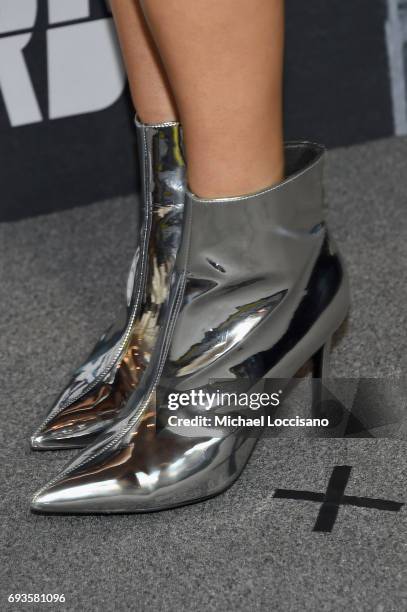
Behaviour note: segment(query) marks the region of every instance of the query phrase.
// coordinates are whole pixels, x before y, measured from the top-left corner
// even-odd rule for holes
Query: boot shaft
[[[323,187],[322,180],[324,148],[310,143],[288,143],[286,147],[286,179],[271,188],[246,196],[208,200],[187,194],[184,216],[183,238],[177,262],[177,277],[184,282],[183,293],[169,347],[164,376],[185,388],[202,385],[209,378],[247,376],[249,369],[261,378],[305,336],[342,290],[343,298],[337,300],[338,308],[332,308],[332,326],[340,319],[347,303],[346,276],[342,262],[329,236],[323,218]],[[316,351],[324,341],[324,330],[321,326],[321,340],[318,333],[311,339]]]
[[[287,249],[284,238],[305,238],[317,230],[323,221],[323,190],[322,183],[324,148],[313,143],[289,143],[285,146],[286,168],[286,180],[270,188],[256,193],[243,196],[208,200],[199,198],[188,192],[185,203],[183,241],[179,258],[180,267],[186,266],[193,275],[204,273],[204,269],[216,268],[221,272],[237,265],[242,269],[246,266],[249,272],[256,270],[260,273],[263,266],[268,270],[273,263],[287,265]],[[294,256],[293,248],[290,248],[290,259]],[[278,242],[281,248],[279,254]]]

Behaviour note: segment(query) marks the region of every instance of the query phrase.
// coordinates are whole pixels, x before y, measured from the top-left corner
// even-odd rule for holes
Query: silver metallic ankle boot
[[[178,412],[171,412],[165,400],[169,393],[180,394],[208,388],[209,380],[247,381],[250,389],[263,377],[290,379],[312,356],[326,376],[329,340],[347,315],[349,303],[348,283],[343,264],[323,221],[322,163],[323,148],[309,143],[286,144],[286,179],[274,187],[248,196],[215,200],[202,200],[188,193],[185,207],[182,243],[177,258],[166,310],[162,312],[160,336],[141,383],[130,397],[120,418],[58,476],[35,495],[32,504],[33,511],[64,513],[108,513],[157,511],[191,503],[214,496],[229,487],[239,477],[259,437],[246,427],[227,427],[212,421],[211,426],[179,427],[168,414],[192,418],[206,415],[205,406],[183,401]],[[231,406],[229,414],[238,414],[240,408]]]
[[[116,322],[100,340],[85,363],[79,368],[47,417],[31,438],[32,448],[42,450],[73,448],[81,448],[92,442],[102,430],[109,426],[120,410],[128,396],[137,386],[150,359],[158,334],[157,320],[166,301],[176,254],[180,242],[185,192],[185,166],[181,149],[179,123],[144,125],[136,121],[142,188],[139,216],[139,240],[127,283],[127,298]]]

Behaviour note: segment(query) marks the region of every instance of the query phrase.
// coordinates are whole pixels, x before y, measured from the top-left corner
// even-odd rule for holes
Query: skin
[[[139,118],[143,123],[150,124],[179,120],[172,92],[159,54],[145,19],[140,5],[137,0],[110,0],[111,7],[127,72],[133,103]]]
[[[283,148],[282,83],[284,33],[284,0],[141,0],[138,6],[134,0],[113,0],[112,5],[127,67],[134,102],[141,120],[151,122],[178,118],[183,125],[187,159],[189,189],[199,197],[210,198],[233,196],[255,192],[280,181],[284,171]],[[156,50],[141,17],[140,6],[156,46]]]

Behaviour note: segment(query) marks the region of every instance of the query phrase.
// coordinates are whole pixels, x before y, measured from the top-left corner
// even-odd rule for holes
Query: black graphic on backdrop
[[[6,220],[85,204],[120,194],[135,192],[138,179],[132,118],[124,76],[112,65],[115,60],[111,51],[111,17],[101,0],[74,4],[86,8],[87,15],[84,19],[80,10],[75,12],[70,4],[41,0],[33,3],[36,8],[34,28],[30,27],[30,13],[23,12],[24,3],[18,3],[14,19],[10,18],[10,25],[0,23],[0,53],[7,53],[7,67],[4,58],[0,57],[0,177],[1,181],[0,220]],[[12,29],[14,21],[18,31],[7,31],[6,25]],[[52,2],[55,15],[49,11]],[[86,82],[86,69],[91,78]],[[25,7],[34,6],[30,0]],[[15,65],[15,74],[9,71]]]

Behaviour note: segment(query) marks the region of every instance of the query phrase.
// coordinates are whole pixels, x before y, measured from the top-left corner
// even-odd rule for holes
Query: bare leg
[[[177,114],[171,91],[157,50],[139,4],[138,0],[111,0],[111,6],[126,66],[133,102],[140,120],[145,123],[155,123],[176,120]]]
[[[258,190],[280,180],[283,175],[282,97],[282,76],[284,25],[284,0],[141,0],[143,8],[163,60],[175,98],[185,135],[190,189],[199,196],[208,198],[243,194]]]

